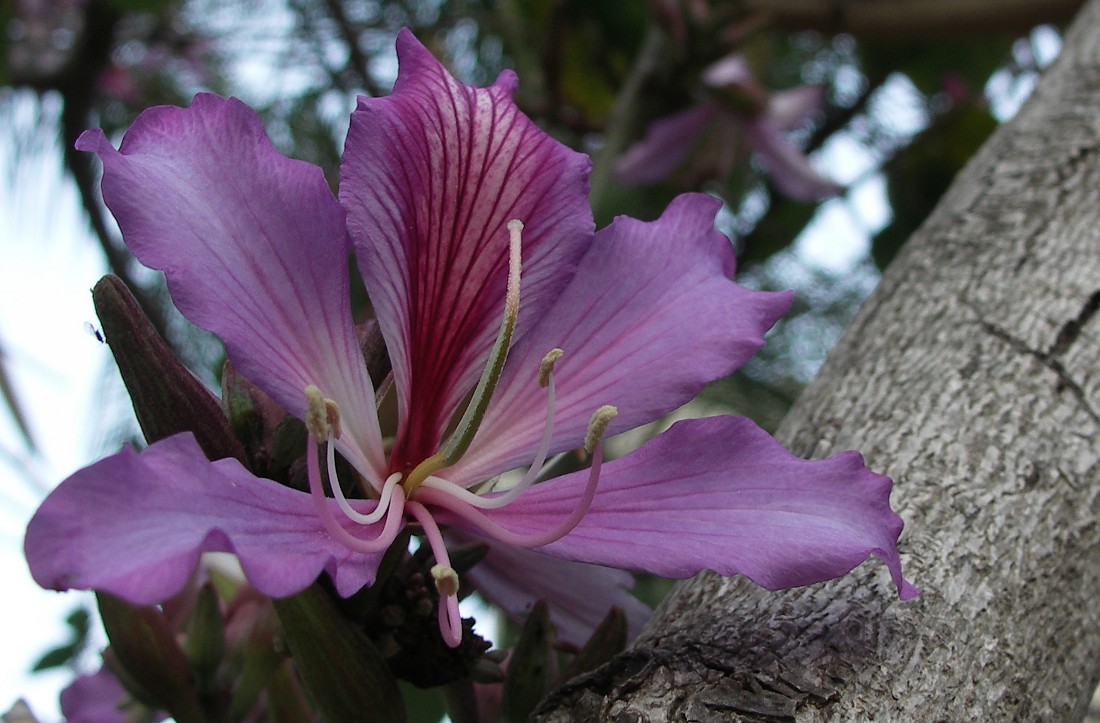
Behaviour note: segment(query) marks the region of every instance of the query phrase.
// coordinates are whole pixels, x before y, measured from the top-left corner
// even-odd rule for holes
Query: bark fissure
[[[973,303],[964,299],[960,300],[975,313],[975,322],[988,334],[1000,340],[1020,354],[1033,358],[1054,374],[1057,380],[1055,387],[1055,392],[1069,391],[1076,399],[1083,411],[1100,427],[1100,413],[1092,405],[1084,388],[1070,376],[1063,363],[1056,356],[1065,353],[1080,332],[1080,328],[1096,311],[1094,304],[1100,304],[1100,291],[1091,297],[1079,316],[1065,324],[1054,343],[1048,351],[1043,351],[1029,347],[1023,340],[1016,337],[1006,330],[990,322],[983,317],[979,309]],[[1086,316],[1085,321],[1081,321],[1082,316]]]

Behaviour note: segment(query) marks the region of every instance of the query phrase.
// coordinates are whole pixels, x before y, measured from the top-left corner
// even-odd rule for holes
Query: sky
[[[84,327],[95,319],[89,290],[106,269],[101,254],[90,240],[74,186],[63,178],[56,141],[37,148],[16,148],[14,138],[27,136],[18,132],[41,120],[34,115],[38,103],[20,102],[7,105],[11,115],[1,120],[16,132],[0,134],[0,298],[0,340],[7,358],[5,364],[23,404],[40,454],[30,456],[8,415],[0,413],[0,575],[5,595],[0,631],[4,652],[0,657],[0,709],[6,710],[17,697],[25,696],[46,721],[55,720],[57,688],[71,676],[61,673],[29,677],[25,675],[39,655],[67,638],[64,619],[75,606],[89,604],[87,594],[60,594],[41,590],[31,579],[22,556],[22,538],[26,523],[44,495],[57,481],[99,456],[103,430],[97,428],[96,394],[109,362],[107,350]],[[47,114],[60,110],[46,102],[42,106]]]
[[[105,447],[112,428],[103,422],[125,414],[126,406],[116,396],[119,385],[108,382],[114,372],[108,349],[89,331],[96,323],[89,290],[105,271],[105,265],[84,219],[74,187],[63,175],[58,143],[34,130],[50,127],[60,109],[57,100],[47,97],[40,102],[29,95],[1,105],[0,126],[11,130],[0,134],[0,342],[5,364],[27,413],[39,453],[31,455],[8,416],[0,411],[0,574],[6,599],[0,617],[0,712],[24,696],[44,723],[58,719],[57,692],[71,677],[67,672],[31,676],[27,674],[34,661],[49,648],[66,641],[64,619],[76,606],[93,604],[87,594],[42,591],[30,578],[22,554],[23,529],[38,504],[52,486],[72,472],[112,450]],[[805,264],[844,275],[865,255],[870,235],[889,220],[883,179],[871,171],[876,160],[842,136],[823,149],[816,161],[841,183],[855,183],[847,196],[822,204],[813,224],[796,243],[795,254]],[[999,118],[1010,117],[1030,91],[1032,83],[1010,82],[1003,77],[992,79],[987,89]],[[1039,30],[1031,43],[1045,66],[1060,48],[1056,32]],[[896,123],[918,130],[921,120],[906,115],[904,79],[893,88]],[[17,146],[16,138],[38,140]]]

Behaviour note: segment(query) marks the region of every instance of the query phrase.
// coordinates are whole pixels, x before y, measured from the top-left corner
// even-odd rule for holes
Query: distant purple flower
[[[134,719],[133,709],[138,709],[148,715],[149,712],[133,701],[115,676],[106,666],[95,673],[80,676],[60,693],[60,707],[67,723],[124,723]],[[155,714],[154,720],[162,720],[166,717],[162,714]]]
[[[747,144],[781,193],[798,201],[819,201],[836,195],[842,188],[816,171],[802,152],[786,137],[786,133],[820,109],[822,98],[822,88],[806,86],[771,94],[754,79],[742,56],[734,54],[716,63],[702,73],[702,81],[718,96],[701,104],[653,122],[648,128],[644,139],[627,150],[616,165],[616,176],[621,182],[633,185],[658,183],[684,165],[694,151],[705,153],[705,162],[713,174],[722,177],[732,172],[740,147]],[[720,95],[723,90],[736,93],[745,107],[735,107]]]
[[[103,195],[136,257],[164,273],[174,301],[189,320],[219,335],[235,368],[307,425],[310,495],[254,476],[233,459],[207,462],[191,434],[169,437],[139,453],[128,449],[73,474],[45,501],[28,527],[25,548],[33,575],[43,587],[102,589],[139,604],[160,601],[181,589],[204,551],[234,551],[250,583],[269,597],[293,595],[326,571],[344,596],[374,581],[381,554],[407,522],[418,522],[435,556],[441,631],[451,645],[459,640],[455,576],[439,527],[492,542],[481,572],[487,595],[515,609],[529,601],[520,587],[562,603],[570,630],[597,622],[610,603],[635,611],[624,577],[597,564],[682,578],[708,568],[726,575],[743,574],[771,589],[809,584],[844,574],[873,554],[885,560],[903,599],[916,593],[902,577],[896,544],[903,523],[889,507],[890,480],[867,470],[855,452],[813,462],[794,458],[748,420],[724,417],[682,422],[630,455],[602,465],[602,437],[657,420],[745,362],[790,303],[789,295],[748,291],[730,281],[735,261],[728,240],[713,229],[719,202],[701,195],[681,196],[652,224],[622,217],[595,235],[586,196],[589,160],[554,141],[518,111],[511,98],[517,79],[507,71],[487,90],[460,85],[406,30],[397,39],[400,74],[390,97],[360,100],[347,138],[338,203],[319,169],[276,153],[255,113],[239,102],[201,94],[188,109],[158,107],[141,114],[116,151],[99,130],[82,135],[77,147],[97,153],[104,164]],[[349,303],[348,254],[353,251],[389,349],[398,416],[392,443],[380,431],[375,394],[358,346]],[[339,452],[358,473],[365,500],[326,497],[318,447]],[[532,485],[546,458],[579,447],[586,437],[592,468]],[[525,465],[533,470],[510,492],[494,492],[486,482]],[[535,551],[563,560],[528,572],[522,567]],[[600,585],[602,610],[577,597]],[[477,386],[454,434],[444,435]]]

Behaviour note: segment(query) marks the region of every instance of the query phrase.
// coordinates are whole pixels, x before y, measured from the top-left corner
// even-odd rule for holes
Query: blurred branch
[[[112,271],[126,282],[160,332],[165,334],[167,323],[166,311],[153,294],[135,282],[130,271],[131,258],[110,232],[96,189],[97,174],[92,158],[87,154],[77,152],[74,145],[80,134],[92,124],[92,111],[97,89],[97,80],[110,63],[110,57],[115,41],[115,31],[122,17],[113,4],[102,0],[92,0],[84,6],[84,23],[77,46],[62,67],[54,73],[39,77],[15,78],[15,84],[27,85],[39,92],[56,91],[62,96],[61,141],[66,169],[72,174],[93,231]]]
[[[370,95],[377,97],[383,94],[369,71],[369,59],[359,46],[357,31],[346,12],[342,0],[325,0],[325,4],[341,36],[348,48],[349,54],[348,67],[356,76]]]
[[[646,81],[660,66],[661,54],[665,46],[664,34],[655,23],[648,30],[637,57],[616,99],[604,137],[604,144],[595,156],[590,177],[590,202],[597,219],[601,216],[601,204],[612,174],[615,161],[625,148],[633,129],[635,109]]]
[[[0,396],[10,412],[29,450],[36,451],[36,445],[32,435],[23,409],[16,394],[5,366],[7,357],[2,347],[0,347]]]
[[[827,34],[845,33],[864,38],[878,40],[896,39],[912,42],[961,37],[972,37],[978,34],[1022,34],[1041,23],[1067,23],[1082,4],[1081,0],[970,0],[966,2],[950,0],[742,0],[742,8],[747,13],[761,13],[769,17],[777,28],[790,31],[815,30]]]

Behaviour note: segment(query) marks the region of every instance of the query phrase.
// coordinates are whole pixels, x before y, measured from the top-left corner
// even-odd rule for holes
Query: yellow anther
[[[604,405],[594,412],[589,422],[587,434],[585,438],[584,445],[585,450],[591,454],[604,435],[611,421],[617,416],[618,412],[616,407],[608,405]]]
[[[341,418],[339,405],[334,400],[326,398],[324,401],[326,416],[326,420],[331,429],[334,438],[339,439],[341,435]]]
[[[435,585],[441,597],[446,597],[457,595],[459,588],[459,578],[457,573],[452,567],[437,564],[432,567],[430,571],[435,583]]]
[[[307,431],[315,438],[321,440],[327,439],[330,430],[328,406],[319,388],[314,385],[308,385],[305,390],[305,395],[307,400],[306,423]]]
[[[541,388],[547,388],[556,363],[564,354],[563,350],[559,348],[554,348],[545,355],[541,362],[538,377],[538,383]]]

